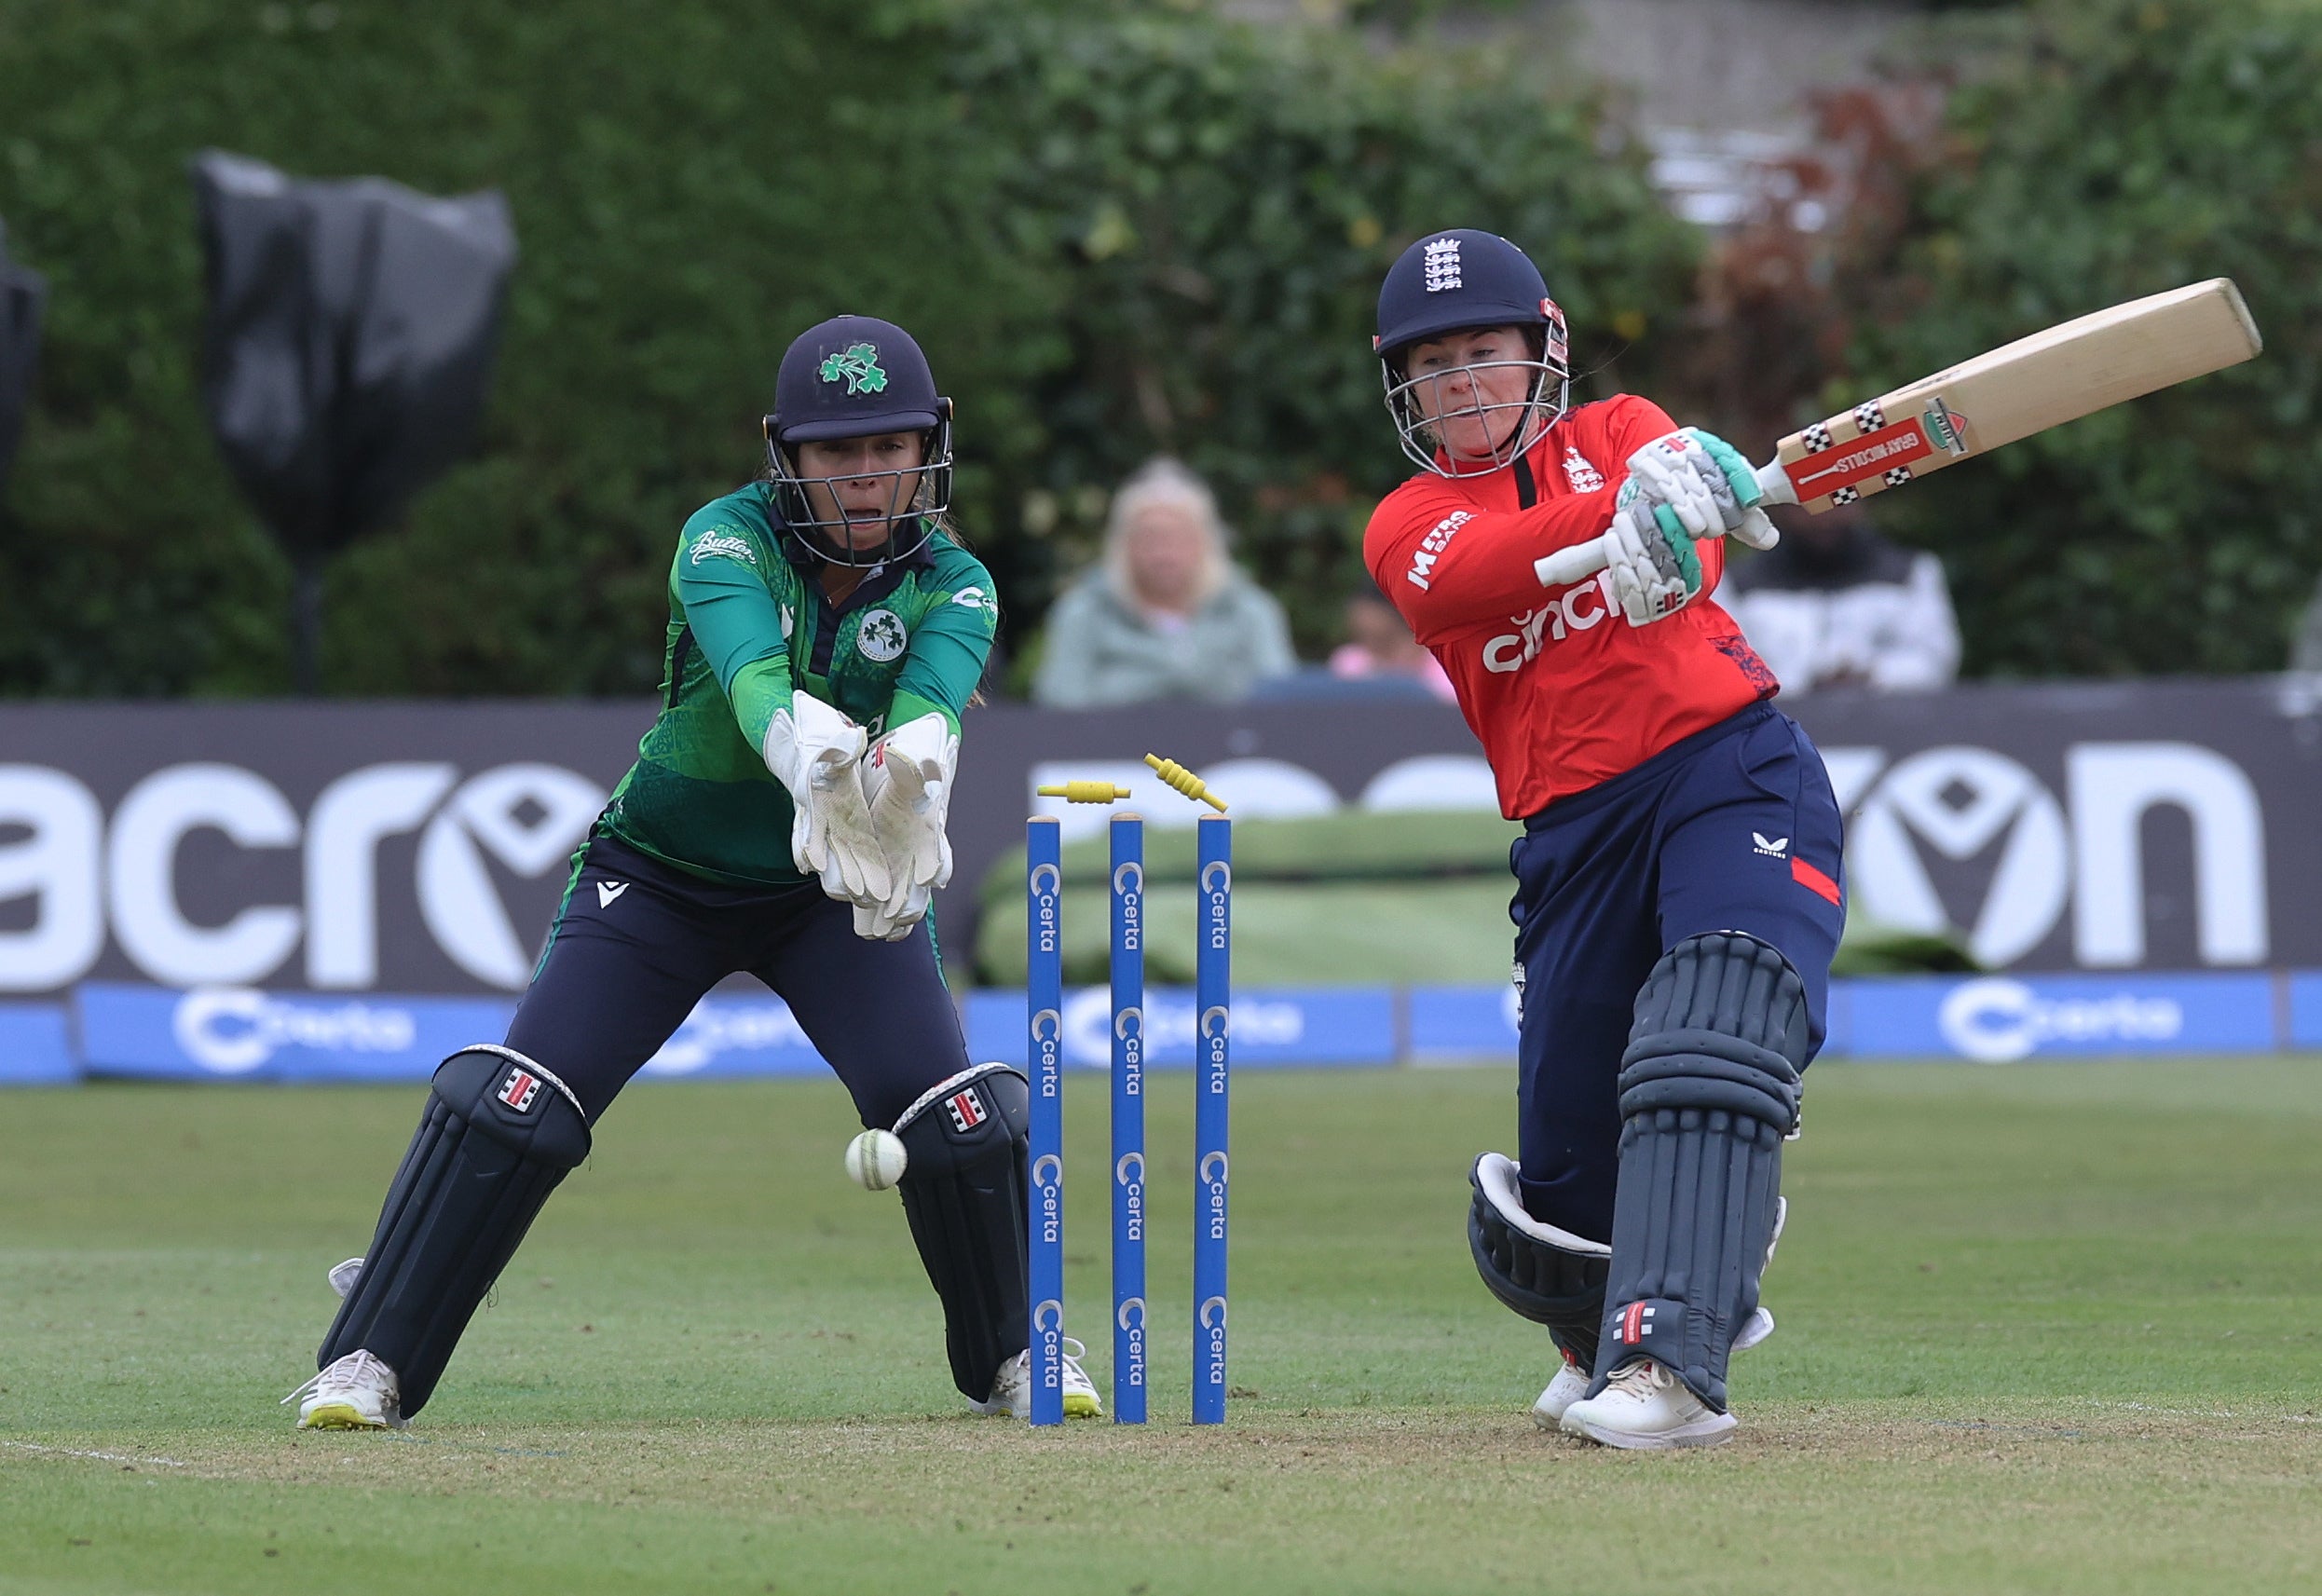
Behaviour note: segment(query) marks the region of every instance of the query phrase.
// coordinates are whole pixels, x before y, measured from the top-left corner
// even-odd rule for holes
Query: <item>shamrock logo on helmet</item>
[[[846,382],[849,397],[865,393],[876,394],[883,391],[888,382],[887,375],[878,363],[879,351],[874,344],[858,341],[840,352],[831,354],[824,360],[819,369],[820,380],[826,383]]]

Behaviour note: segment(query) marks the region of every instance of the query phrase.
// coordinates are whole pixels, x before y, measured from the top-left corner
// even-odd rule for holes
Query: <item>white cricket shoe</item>
[[[1029,1420],[1031,1390],[1029,1349],[1004,1361],[997,1372],[990,1398],[980,1402],[970,1399],[969,1408],[980,1414]],[[1086,1355],[1086,1345],[1074,1338],[1066,1337],[1061,1356],[1064,1414],[1068,1418],[1100,1418],[1104,1411],[1099,1394],[1078,1360]]]
[[[301,1401],[297,1428],[324,1429],[377,1429],[404,1427],[406,1423],[400,1412],[400,1394],[395,1371],[367,1351],[359,1350],[340,1357],[281,1400],[284,1406],[293,1401]]]
[[[1567,1357],[1560,1366],[1555,1375],[1532,1406],[1531,1413],[1536,1425],[1544,1430],[1557,1430],[1566,1410],[1585,1396],[1591,1381],[1589,1374],[1576,1366]]]
[[[1614,1371],[1601,1395],[1571,1403],[1562,1415],[1562,1430],[1613,1448],[1645,1450],[1716,1446],[1729,1438],[1739,1423],[1732,1414],[1713,1412],[1658,1361],[1639,1357]]]
[[[1584,1398],[1591,1380],[1590,1373],[1575,1365],[1567,1356],[1558,1371],[1530,1410],[1536,1425],[1544,1430],[1557,1430],[1566,1410]],[[1770,1312],[1762,1306],[1755,1311],[1734,1341],[1732,1350],[1737,1352],[1757,1345],[1772,1334],[1776,1324]]]

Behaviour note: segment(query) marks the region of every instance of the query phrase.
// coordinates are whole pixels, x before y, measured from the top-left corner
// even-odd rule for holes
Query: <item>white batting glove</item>
[[[1770,548],[1780,535],[1757,507],[1763,492],[1746,460],[1725,441],[1699,429],[1687,428],[1658,439],[1629,458],[1630,480],[1652,501],[1668,506],[1681,524],[1695,538],[1732,535],[1754,548]]]
[[[1605,539],[1613,595],[1631,627],[1641,627],[1676,613],[1702,591],[1703,572],[1693,537],[1670,507],[1653,502],[1631,484],[1624,484],[1616,503],[1619,504]]]
[[[788,710],[776,710],[763,743],[767,766],[791,795],[794,807],[792,853],[798,869],[819,878],[827,896],[855,900],[883,901],[892,888],[892,877],[881,853],[861,780],[861,761],[867,743],[863,730],[835,708],[799,689]]]
[[[1724,484],[1724,475],[1705,447],[1682,430],[1665,435],[1634,453],[1628,460],[1629,481],[1624,485],[1623,498],[1632,484],[1647,502],[1667,507],[1688,535],[1698,539],[1722,535],[1726,528],[1713,483]]]
[[[1717,469],[1709,484],[1725,533],[1755,550],[1770,549],[1779,542],[1780,533],[1759,506],[1764,491],[1747,459],[1725,441],[1700,429],[1689,428],[1683,430],[1700,444]]]

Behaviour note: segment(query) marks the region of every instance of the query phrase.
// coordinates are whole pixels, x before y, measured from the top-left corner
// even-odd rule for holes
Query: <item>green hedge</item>
[[[0,0],[0,205],[16,255],[49,276],[54,294],[36,402],[0,524],[0,690],[48,693],[266,693],[287,684],[287,566],[243,510],[210,443],[193,381],[201,275],[184,161],[216,144],[312,176],[378,172],[431,191],[506,188],[523,247],[499,375],[478,457],[421,498],[405,528],[354,550],[330,574],[323,666],[329,690],[374,693],[639,691],[654,685],[667,548],[684,514],[756,469],[755,428],[783,345],[808,322],[847,308],[891,316],[919,332],[962,410],[961,520],[1001,578],[1011,641],[1020,648],[1062,569],[1087,556],[1108,487],[1150,450],[1174,447],[1218,479],[1251,564],[1286,596],[1309,652],[1330,636],[1368,503],[1400,473],[1368,352],[1371,299],[1385,264],[1421,231],[1456,223],[1498,227],[1538,253],[1594,360],[1684,305],[1695,239],[1665,215],[1597,106],[1543,101],[1522,68],[1421,48],[1377,50],[1354,32],[1235,23],[1206,8],[1104,0],[609,4],[212,5],[191,0]]]

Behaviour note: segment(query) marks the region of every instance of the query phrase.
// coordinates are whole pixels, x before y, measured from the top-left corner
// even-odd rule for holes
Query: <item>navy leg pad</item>
[[[1610,1248],[1548,1225],[1531,1216],[1523,1207],[1513,1163],[1499,1153],[1480,1154],[1470,1172],[1472,1199],[1468,1229],[1471,1252],[1483,1283],[1497,1301],[1523,1317],[1547,1327],[1557,1345],[1588,1370],[1595,1364]]]
[[[425,1113],[393,1180],[362,1271],[317,1355],[319,1369],[355,1350],[368,1350],[396,1371],[404,1417],[423,1408],[465,1328],[554,1187],[590,1153],[591,1134],[580,1106],[549,1071],[511,1048],[480,1044],[451,1056],[435,1071]]]
[[[1001,1362],[1026,1349],[1029,1325],[1029,1185],[1024,1166],[1029,1123],[1029,1085],[1022,1073],[1008,1066],[984,1063],[952,1076],[923,1093],[892,1128],[907,1149],[906,1170],[896,1185],[923,1265],[945,1310],[948,1353],[957,1389],[976,1402],[988,1399]]]
[[[1776,1222],[1782,1139],[1796,1125],[1808,1020],[1803,983],[1777,948],[1742,933],[1689,937],[1662,957],[1641,993],[1619,1081],[1622,1124],[1611,1264],[1592,1395],[1619,1366],[1642,1353],[1663,1364],[1710,1407],[1725,1412],[1727,1366],[1734,1337],[1757,1307],[1759,1283]]]

